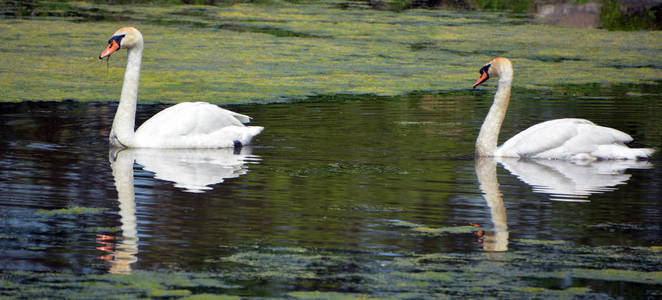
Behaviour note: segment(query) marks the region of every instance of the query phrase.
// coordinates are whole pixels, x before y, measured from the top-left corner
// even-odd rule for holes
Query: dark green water
[[[393,98],[344,95],[314,97],[304,102],[230,106],[234,110],[252,116],[254,124],[266,127],[251,146],[238,151],[108,151],[107,138],[116,103],[32,102],[0,103],[0,297],[173,297],[209,294],[303,298],[364,297],[426,298],[443,296],[496,297],[659,297],[662,286],[662,227],[662,168],[659,153],[647,164],[604,163],[587,166],[485,161],[473,160],[473,142],[491,101],[493,87],[472,91],[417,93]],[[516,90],[502,133],[502,141],[530,125],[550,118],[582,117],[632,134],[635,146],[660,148],[662,139],[660,85],[594,86],[559,87],[547,92]],[[168,105],[140,105],[137,124]]]

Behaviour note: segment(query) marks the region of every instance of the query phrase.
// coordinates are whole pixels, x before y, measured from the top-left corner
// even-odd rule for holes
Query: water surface
[[[266,128],[250,146],[237,150],[188,151],[130,150],[118,151],[108,148],[107,138],[116,102],[28,102],[0,104],[1,141],[0,146],[0,268],[5,286],[0,295],[46,295],[44,289],[61,296],[95,295],[109,288],[105,282],[120,282],[128,287],[120,293],[135,296],[181,296],[206,293],[251,296],[327,297],[437,297],[443,295],[486,296],[659,296],[662,236],[661,163],[657,154],[649,163],[607,163],[587,165],[564,163],[473,160],[473,144],[479,127],[491,101],[493,86],[473,91],[416,93],[393,97],[342,95],[312,97],[304,102],[228,106],[235,111],[253,116],[253,123]],[[502,133],[502,141],[531,124],[552,118],[581,117],[628,132],[635,138],[634,145],[661,148],[660,85],[559,86],[549,91],[516,90]],[[168,104],[140,104],[137,125]],[[132,277],[94,277],[109,273]],[[16,290],[17,282],[33,282]],[[152,288],[134,284],[147,281]]]

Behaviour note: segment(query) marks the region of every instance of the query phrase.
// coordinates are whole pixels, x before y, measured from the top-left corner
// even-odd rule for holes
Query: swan
[[[497,148],[498,135],[509,104],[513,74],[512,62],[508,59],[501,56],[488,61],[479,71],[481,77],[473,84],[474,88],[492,77],[499,77],[498,84],[493,103],[481,127],[476,143],[476,156],[482,156],[573,160],[644,159],[650,156],[655,150],[647,148],[630,148],[624,144],[632,141],[632,136],[615,129],[597,125],[585,119],[569,118],[551,120],[534,125],[512,137]]]
[[[100,54],[99,59],[107,58],[116,51],[123,48],[127,49],[127,62],[119,104],[113,122],[109,138],[111,145],[123,148],[220,148],[240,146],[250,143],[251,139],[262,131],[263,127],[243,125],[250,121],[250,117],[224,109],[212,104],[204,102],[184,102],[164,109],[146,121],[134,132],[138,89],[141,63],[144,44],[142,34],[134,27],[123,27],[116,31],[109,40],[107,48]]]

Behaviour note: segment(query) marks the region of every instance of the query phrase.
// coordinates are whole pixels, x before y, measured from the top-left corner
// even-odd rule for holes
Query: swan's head
[[[143,42],[142,34],[136,28],[132,27],[124,27],[117,30],[109,40],[107,48],[100,54],[99,58],[101,59],[110,56],[114,52],[118,50],[123,48],[130,49],[138,45],[142,46]]]
[[[479,70],[480,76],[479,78],[473,85],[474,88],[479,85],[486,81],[491,77],[497,77],[508,76],[512,78],[512,74],[513,70],[511,61],[509,59],[502,57],[496,57],[488,62]]]

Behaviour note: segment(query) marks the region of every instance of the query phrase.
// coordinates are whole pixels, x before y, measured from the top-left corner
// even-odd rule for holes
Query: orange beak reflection
[[[479,79],[473,84],[473,88],[474,88],[484,82],[488,79],[489,79],[489,76],[487,72],[483,71],[481,71],[481,75]]]
[[[119,44],[114,40],[110,40],[112,41],[109,43],[107,48],[100,54],[99,59],[101,59],[109,56],[114,52],[120,48]]]

